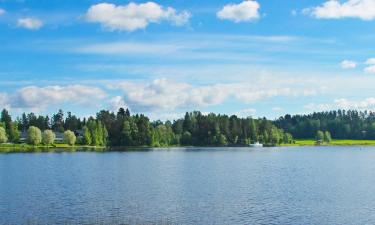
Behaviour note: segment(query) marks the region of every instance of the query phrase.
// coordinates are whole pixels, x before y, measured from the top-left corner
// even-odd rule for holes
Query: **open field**
[[[329,144],[322,144],[325,145],[342,146],[361,145],[374,145],[375,147],[375,140],[359,140],[341,139],[334,139],[336,140],[332,140]],[[314,139],[297,139],[294,144],[282,144],[282,146],[312,146],[316,145]]]
[[[55,152],[64,151],[75,151],[79,150],[92,151],[101,151],[106,148],[105,147],[101,147],[82,145],[77,145],[71,146],[67,144],[61,144],[61,143],[48,146],[44,145],[39,145],[35,146],[23,143],[17,144],[7,143],[5,144],[0,144],[0,153],[17,152],[52,152],[57,151]]]

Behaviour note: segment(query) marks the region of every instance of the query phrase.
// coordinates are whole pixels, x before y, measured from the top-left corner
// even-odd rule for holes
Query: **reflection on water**
[[[25,154],[0,154],[0,224],[375,224],[375,196],[372,192],[375,182],[375,147],[294,147],[257,149],[245,148],[211,148],[159,149],[138,152],[134,151],[103,153],[47,153]]]

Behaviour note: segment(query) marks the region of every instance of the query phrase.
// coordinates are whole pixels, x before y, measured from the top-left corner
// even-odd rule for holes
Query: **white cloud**
[[[330,19],[353,18],[358,18],[364,20],[371,20],[375,19],[375,0],[348,0],[344,2],[341,2],[337,0],[329,0],[319,6],[305,9],[304,12],[313,16],[319,19]]]
[[[364,72],[368,74],[375,74],[375,58],[370,58],[366,60],[365,64],[369,65],[368,66],[364,68]]]
[[[353,69],[357,67],[357,63],[355,61],[345,60],[341,62],[341,68],[344,69]]]
[[[283,108],[279,107],[273,107],[272,110],[275,111],[280,112],[278,111],[283,111]]]
[[[36,30],[40,29],[43,25],[43,22],[40,20],[36,18],[19,18],[17,22],[18,27],[22,27],[23,28],[32,30]]]
[[[79,85],[71,85],[67,86],[50,86],[42,87],[30,86],[22,88],[18,90],[14,93],[10,95],[10,99],[9,101],[13,108],[29,108],[39,110],[41,110],[51,105],[56,105],[64,103],[69,103],[75,105],[89,106],[94,105],[98,105],[98,101],[106,97],[106,93],[99,88],[95,87]]]
[[[371,97],[365,99],[357,101],[352,101],[344,98],[338,99],[335,100],[334,103],[338,108],[345,109],[371,109],[375,107],[375,98]]]
[[[79,53],[94,54],[122,54],[126,55],[137,54],[163,54],[172,53],[177,51],[183,47],[181,46],[169,44],[155,44],[136,42],[112,42],[114,43],[109,43],[95,44],[82,47],[75,49],[74,51]]]
[[[324,103],[317,104],[315,103],[310,103],[306,105],[305,104],[304,108],[310,111],[327,111],[333,109],[335,108],[333,107],[332,106],[332,105]]]
[[[186,24],[191,16],[189,12],[185,11],[178,13],[174,8],[170,7],[166,8],[154,2],[149,2],[141,4],[137,4],[132,2],[127,5],[121,5],[117,6],[113,4],[106,3],[102,3],[91,6],[86,13],[85,18],[88,22],[100,23],[105,28],[112,31],[114,30],[125,31],[134,31],[138,29],[143,29],[147,27],[149,23],[158,23],[162,21],[167,21],[177,26],[180,26]]]
[[[120,96],[116,96],[112,98],[109,101],[109,110],[116,112],[119,108],[128,108],[128,107],[125,102],[123,98]]]
[[[218,105],[224,103],[227,99],[231,98],[248,104],[257,101],[269,98],[283,96],[294,96],[292,97],[311,95],[317,93],[312,91],[305,93],[304,88],[289,88],[282,84],[279,86],[275,84],[266,86],[267,81],[260,81],[257,83],[238,83],[201,85],[194,86],[188,83],[174,81],[166,79],[156,79],[149,83],[145,82],[123,82],[110,86],[110,88],[117,89],[121,89],[124,93],[124,100],[132,110],[144,112],[145,111],[170,110],[190,108],[197,108],[214,105]]]
[[[239,111],[235,113],[234,113],[237,117],[244,118],[251,117],[255,116],[256,112],[256,110],[251,108],[247,108],[249,109],[244,109]]]
[[[333,100],[333,102],[329,103],[322,103],[320,104],[310,103],[304,106],[304,108],[305,108],[312,111],[325,111],[341,109],[350,110],[350,109],[363,110],[374,110],[375,108],[375,98],[373,97],[363,99],[359,100],[350,100],[346,98],[341,98]]]
[[[6,11],[4,9],[0,8],[0,16],[4,14],[5,14]]]
[[[237,4],[230,4],[226,5],[218,12],[217,13],[217,17],[224,20],[230,20],[236,22],[236,23],[241,22],[246,22],[258,19],[260,16],[258,11],[260,7],[259,3],[256,1],[251,0],[247,0]]]
[[[368,59],[367,59],[365,63],[369,65],[374,65],[375,63],[375,58],[370,58]]]
[[[366,67],[364,70],[365,73],[370,74],[375,74],[375,65],[371,65],[371,66]]]
[[[11,109],[9,108],[11,108],[10,105],[9,97],[7,93],[0,93],[0,106],[3,108]]]

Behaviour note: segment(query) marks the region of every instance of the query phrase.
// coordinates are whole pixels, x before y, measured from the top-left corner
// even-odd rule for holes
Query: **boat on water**
[[[260,142],[255,142],[255,143],[248,145],[251,147],[263,147],[263,144],[259,143]]]

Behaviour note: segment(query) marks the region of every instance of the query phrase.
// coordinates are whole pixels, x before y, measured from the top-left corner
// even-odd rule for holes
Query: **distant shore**
[[[0,153],[7,153],[26,152],[63,152],[86,151],[93,151],[100,152],[126,148],[127,149],[137,150],[149,148],[154,148],[145,146],[141,147],[118,146],[114,147],[108,146],[106,147],[100,146],[77,145],[71,146],[67,144],[54,144],[49,146],[43,145],[39,145],[35,146],[23,143],[17,144],[8,143],[6,144],[0,144]],[[329,143],[317,145],[315,140],[311,139],[298,139],[292,144],[283,144],[279,146],[282,147],[305,146],[375,146],[375,140],[352,140],[348,139],[342,140],[333,140]],[[172,148],[185,147],[187,146],[167,146],[164,148]],[[229,147],[247,147],[245,146],[226,146]],[[197,146],[200,147],[216,147],[214,146]],[[188,147],[193,147],[192,145]]]
[[[55,144],[47,146],[45,145],[35,145],[37,146],[27,144],[25,143],[16,144],[10,143],[6,143],[4,144],[0,144],[0,153],[24,152],[60,152],[81,151],[102,151],[106,149],[106,147],[93,146],[83,145],[76,145],[72,146],[67,144]]]
[[[318,145],[319,146],[355,146],[359,145],[360,146],[375,146],[375,140],[361,140],[341,139],[335,139],[330,142],[331,143],[326,143]],[[283,144],[280,146],[317,146],[316,141],[312,139],[298,139],[294,141],[296,142],[295,143],[289,144]]]

